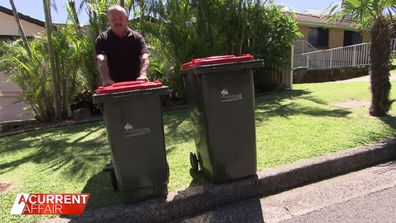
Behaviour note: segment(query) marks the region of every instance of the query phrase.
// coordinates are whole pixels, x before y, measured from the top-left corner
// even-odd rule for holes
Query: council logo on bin
[[[128,121],[123,127],[124,132],[124,136],[127,137],[133,137],[142,135],[151,134],[151,132],[150,127],[146,127],[140,128],[141,127],[134,128]]]
[[[220,98],[221,102],[229,102],[242,100],[243,98],[241,93],[237,94],[230,95],[228,89],[224,88],[224,89],[220,91],[220,96],[221,94]]]
[[[228,95],[229,94],[227,89],[223,89],[220,94],[222,95],[220,96],[224,96],[223,97]]]
[[[133,130],[133,127],[129,122],[124,125],[124,130],[127,131]]]

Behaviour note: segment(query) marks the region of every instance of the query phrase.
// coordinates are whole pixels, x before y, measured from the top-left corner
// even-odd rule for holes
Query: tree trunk
[[[56,120],[61,120],[61,102],[59,84],[59,76],[57,72],[55,58],[55,53],[53,49],[52,36],[52,26],[51,13],[48,0],[43,0],[43,4],[45,17],[45,23],[47,36],[48,46],[48,54],[50,59],[50,63],[52,78],[53,91],[54,95],[55,109],[55,115]]]
[[[19,34],[21,36],[23,43],[24,47],[26,51],[30,58],[31,55],[31,52],[28,44],[27,39],[22,26],[19,19],[19,15],[17,11],[13,0],[9,0],[10,4],[11,5],[15,20],[18,28]]]
[[[128,11],[127,12],[127,16],[129,19],[132,10],[134,7],[135,2],[133,0],[127,7]]]
[[[81,29],[79,20],[76,9],[75,4],[75,0],[69,0],[68,5],[69,5],[70,15],[71,16],[76,30],[79,36],[81,36]]]
[[[392,103],[389,99],[389,95],[391,87],[389,78],[390,74],[390,31],[389,29],[390,25],[390,21],[382,15],[381,17],[376,19],[371,30],[372,43],[370,52],[371,54],[371,88],[372,100],[370,110],[370,115],[375,116],[382,116],[386,115],[389,110]]]

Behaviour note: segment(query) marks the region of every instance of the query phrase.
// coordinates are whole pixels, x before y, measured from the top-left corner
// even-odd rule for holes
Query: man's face
[[[127,17],[122,12],[114,11],[108,16],[108,21],[111,27],[111,29],[115,34],[120,35],[124,34],[125,31],[127,27]]]

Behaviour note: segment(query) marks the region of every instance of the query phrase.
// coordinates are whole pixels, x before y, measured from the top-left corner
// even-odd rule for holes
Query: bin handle
[[[129,81],[127,82],[120,82],[112,84],[112,87],[129,86],[133,86],[143,84],[147,82],[143,81]]]

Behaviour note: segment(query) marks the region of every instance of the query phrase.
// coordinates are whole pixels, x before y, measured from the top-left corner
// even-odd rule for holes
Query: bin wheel
[[[193,171],[198,172],[198,167],[199,169],[198,162],[199,164],[196,154],[195,154],[191,152],[190,155],[190,161],[191,167]]]
[[[111,177],[111,180],[114,191],[118,191],[118,187],[115,173],[114,169],[111,169],[110,173]]]

